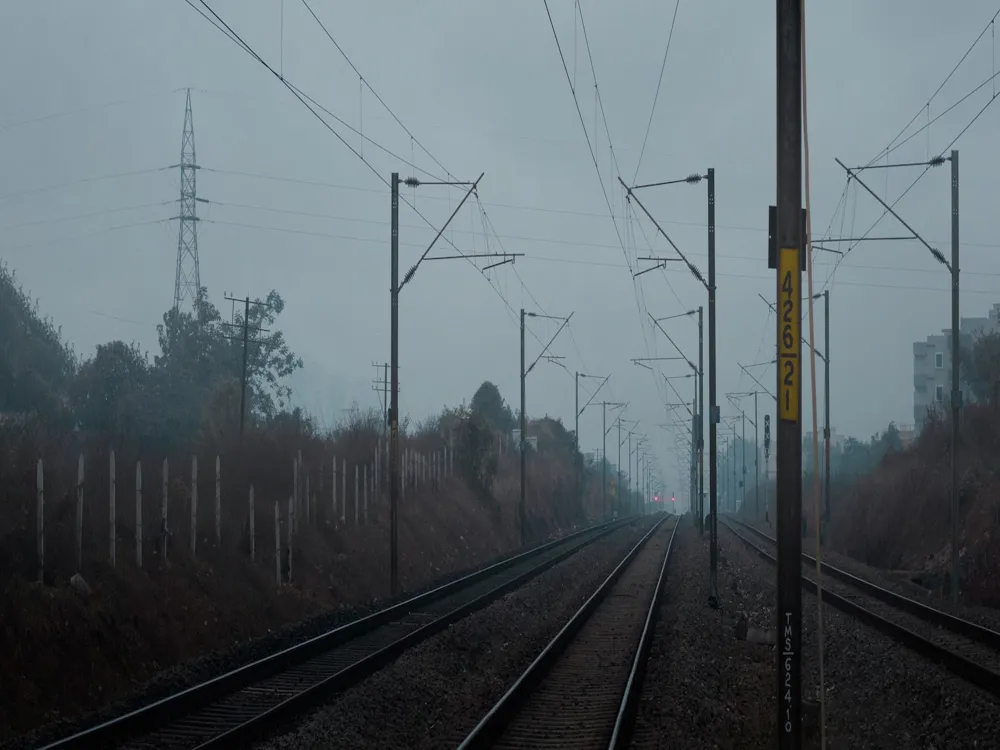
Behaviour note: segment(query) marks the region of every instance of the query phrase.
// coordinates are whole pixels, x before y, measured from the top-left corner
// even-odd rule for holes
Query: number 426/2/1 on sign
[[[778,297],[778,351],[778,416],[782,421],[798,422],[800,415],[799,390],[801,359],[801,340],[800,331],[801,311],[801,281],[799,263],[800,254],[798,248],[781,248],[778,259],[779,280]]]

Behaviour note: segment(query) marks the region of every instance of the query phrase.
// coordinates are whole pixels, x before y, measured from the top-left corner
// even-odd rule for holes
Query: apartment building
[[[929,410],[945,409],[950,400],[952,363],[951,356],[951,329],[945,329],[940,334],[929,336],[922,342],[913,342],[914,391],[913,405],[914,423],[917,432],[923,427]],[[986,317],[960,319],[960,344],[963,348],[968,346],[975,337],[983,334],[1000,332],[1000,304],[994,304]],[[972,400],[964,388],[965,400]]]

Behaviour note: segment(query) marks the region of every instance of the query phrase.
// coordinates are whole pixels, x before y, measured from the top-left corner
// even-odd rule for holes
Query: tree
[[[0,262],[0,413],[30,412],[50,419],[63,412],[66,401],[66,391],[76,367],[75,357],[71,349],[62,342],[60,332],[49,319],[41,315],[36,301],[32,301],[17,283],[14,273],[4,264]]]
[[[504,401],[496,385],[489,381],[484,381],[473,396],[470,406],[471,412],[481,417],[491,429],[498,431],[508,433],[513,429],[516,423],[510,408]]]
[[[236,313],[232,324],[227,325],[203,288],[196,299],[193,312],[170,309],[157,329],[161,353],[155,357],[150,382],[150,395],[155,404],[160,433],[189,439],[204,427],[214,432],[235,432],[239,423],[239,398],[242,379],[243,347],[243,310]],[[302,361],[291,352],[281,331],[273,327],[285,303],[274,289],[265,299],[249,306],[248,325],[246,410],[249,420],[269,421],[285,408],[292,391],[284,380],[302,366]]]
[[[482,415],[469,409],[459,413],[455,421],[455,458],[461,474],[471,488],[487,495],[491,490],[498,468],[498,457],[494,447],[493,430]]]
[[[965,347],[961,356],[962,378],[968,386],[976,400],[983,402],[991,402],[996,400],[1000,386],[1000,333],[989,333],[976,337],[971,346]]]
[[[71,402],[78,424],[85,429],[101,431],[116,437],[123,437],[138,430],[144,419],[145,396],[144,391],[148,386],[149,366],[146,358],[135,344],[127,344],[119,340],[97,346],[95,355],[81,364],[70,390]]]

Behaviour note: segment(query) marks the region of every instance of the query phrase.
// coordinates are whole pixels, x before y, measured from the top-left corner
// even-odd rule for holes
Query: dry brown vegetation
[[[3,458],[0,480],[0,658],[6,678],[0,691],[0,738],[118,699],[165,668],[262,635],[313,614],[348,605],[368,605],[389,597],[388,504],[384,495],[370,498],[368,523],[355,525],[353,515],[353,465],[371,462],[381,432],[371,420],[360,420],[325,436],[265,431],[249,432],[243,444],[199,444],[197,553],[190,551],[191,455],[169,455],[169,542],[167,563],[159,552],[162,456],[121,447],[116,450],[116,565],[110,566],[109,449],[101,439],[37,429],[0,429]],[[443,576],[484,563],[517,548],[518,461],[507,440],[502,450],[491,492],[474,491],[460,476],[460,467],[438,486],[429,481],[407,487],[400,505],[400,577],[403,590],[416,590]],[[556,439],[565,433],[557,422],[541,420],[532,424],[531,434],[539,434],[539,453],[529,456],[527,506],[531,541],[539,541],[598,516],[601,490],[592,483],[593,470],[585,472],[586,500],[578,503],[572,445],[560,446]],[[274,531],[274,501],[280,501],[282,546],[287,535],[287,499],[293,491],[293,459],[299,453],[317,509],[311,523],[302,522],[293,541],[293,582],[277,586]],[[35,465],[40,456],[45,468],[45,584],[37,583]],[[349,502],[346,524],[332,514],[330,482],[334,456],[347,461]],[[77,571],[75,535],[77,457],[85,455],[82,567]],[[135,461],[143,465],[143,567],[136,567]],[[403,447],[428,452],[444,448],[441,434],[417,432],[404,440]],[[222,544],[215,542],[215,455],[221,457]],[[248,530],[248,486],[255,488],[256,556],[250,561]],[[93,592],[82,596],[68,584],[71,576],[79,571]]]

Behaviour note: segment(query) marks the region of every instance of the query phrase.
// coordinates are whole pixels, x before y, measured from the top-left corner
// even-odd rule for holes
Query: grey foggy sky
[[[287,299],[280,326],[306,364],[298,400],[330,423],[353,400],[374,405],[371,363],[388,357],[388,192],[384,185],[260,66],[180,0],[79,2],[4,3],[0,15],[0,210],[1,254],[81,354],[117,337],[156,350],[155,325],[172,302],[177,226],[164,220],[176,211],[178,171],[161,170],[45,190],[49,186],[178,163],[185,87],[192,87],[201,197],[201,280],[225,314],[222,292],[263,296],[273,286]],[[552,347],[569,369],[613,376],[607,398],[630,401],[629,415],[648,431],[670,485],[678,477],[662,402],[676,400],[659,377],[629,363],[630,358],[673,354],[669,343],[640,319],[635,292],[658,318],[706,303],[704,291],[680,264],[632,280],[603,196],[541,2],[311,3],[365,78],[428,150],[461,180],[486,172],[478,193],[505,250],[527,256],[488,274],[512,306],[575,317]],[[771,359],[775,324],[757,293],[773,298],[774,277],[766,268],[766,210],[774,195],[774,3],[682,1],[639,181],[677,178],[714,165],[717,178],[719,344],[719,398],[724,414],[734,411],[722,394],[755,387],[734,363]],[[918,0],[845,0],[807,5],[809,110],[814,236],[824,236],[846,181],[833,156],[855,165],[872,159],[924,104],[996,10],[993,0],[944,4]],[[949,297],[946,273],[917,243],[866,243],[847,256],[832,281],[833,425],[838,432],[866,437],[891,421],[912,423],[912,342],[948,326]],[[482,275],[463,260],[424,265],[401,295],[401,407],[416,418],[469,398],[482,380],[493,380],[516,408],[518,396],[518,333],[510,311]],[[382,145],[431,172],[440,172],[367,91],[298,0],[285,0],[282,55],[279,0],[216,0],[210,3],[264,58],[320,103]],[[611,138],[624,180],[632,182],[675,4],[584,0],[583,12]],[[997,241],[990,230],[997,192],[997,114],[991,107],[958,142],[962,155],[963,316],[980,316],[999,298]],[[571,0],[550,0],[554,21],[615,212],[623,210],[603,123],[596,127],[593,79]],[[647,190],[640,197],[694,263],[706,273],[704,184]],[[924,236],[947,251],[949,182],[946,167],[930,172],[897,207]],[[891,155],[893,161],[923,160],[945,148],[994,93],[990,85]],[[573,379],[556,366],[540,364],[528,379],[528,413],[558,416],[573,427]],[[990,32],[929,106],[934,117],[996,70]],[[401,207],[401,266],[405,272],[434,234],[405,206]],[[425,187],[407,195],[435,225],[444,221],[461,195],[457,189]],[[485,252],[479,209],[463,208],[448,235],[463,252]],[[865,230],[881,212],[869,196],[852,190],[844,232]],[[628,258],[667,252],[644,217],[627,244]],[[916,174],[868,174],[866,181],[894,199]],[[384,176],[413,171],[366,142],[363,156]],[[696,359],[696,326],[682,319],[664,324],[689,356]],[[600,409],[581,417],[581,445],[586,451],[600,446]],[[832,272],[831,256],[817,255],[816,290]],[[535,320],[532,331],[546,342],[558,323]],[[250,173],[339,186],[327,187],[229,174]],[[873,234],[901,234],[890,217]],[[774,369],[758,368],[759,378],[773,390]],[[360,137],[332,123],[356,149]],[[529,335],[529,362],[541,346]],[[690,379],[673,382],[689,398]],[[662,370],[683,375],[680,362]]]

